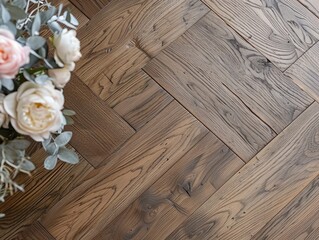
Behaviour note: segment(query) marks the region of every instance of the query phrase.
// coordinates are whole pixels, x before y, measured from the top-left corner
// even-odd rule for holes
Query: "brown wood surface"
[[[86,0],[82,1],[74,0],[69,0],[72,4],[89,18],[91,19],[94,15],[95,15],[112,0]]]
[[[12,240],[55,240],[50,233],[48,233],[46,229],[37,221],[34,223],[29,227],[12,238]]]
[[[319,192],[319,176],[314,181],[309,184],[298,196],[283,209],[254,236],[253,240],[257,240],[262,239],[266,240],[285,239],[298,239],[317,240],[319,236],[319,210],[318,206]]]
[[[314,103],[305,113],[288,127],[275,139],[261,151],[207,201],[189,218],[170,235],[169,239],[189,239],[193,238],[202,239],[217,239],[215,238],[238,240],[250,239],[254,235],[319,174],[319,143],[318,139],[319,129],[319,103]]]
[[[250,43],[278,67],[283,71],[293,63],[319,39],[319,30],[317,26],[319,25],[319,19],[317,18],[301,4],[296,0],[252,0],[248,1],[242,0],[203,0],[210,8],[220,16],[233,28],[238,32]]]
[[[313,101],[277,69],[233,31],[219,18],[214,13],[209,13],[181,37],[160,54],[145,67],[146,72],[164,87],[190,111],[227,144],[241,157],[247,161],[254,155],[274,136],[272,129],[278,133],[282,130]],[[295,92],[292,96],[288,91]],[[228,68],[230,63],[233,68]]]
[[[213,134],[209,133],[157,181],[102,231],[95,239],[164,239],[181,223],[203,203],[238,170],[243,166],[243,162],[222,143]]]
[[[77,114],[72,118],[77,124],[66,127],[66,129],[71,130],[74,136],[71,141],[72,146],[95,167],[99,165],[104,161],[118,148],[135,133],[134,129],[128,124],[113,110],[106,104],[93,94],[92,92],[80,79],[73,75],[72,79],[68,85],[64,88],[65,102],[66,108],[74,110]]]

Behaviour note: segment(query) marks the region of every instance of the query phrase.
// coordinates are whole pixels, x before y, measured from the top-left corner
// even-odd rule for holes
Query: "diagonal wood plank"
[[[300,2],[306,7],[313,13],[318,17],[319,17],[319,1],[315,0],[299,0],[299,2]]]
[[[274,65],[270,63],[232,30],[219,18],[214,13],[209,13],[154,59],[143,69],[199,119],[243,159],[247,161],[257,153],[274,135],[271,129],[278,133],[282,130],[306,108],[313,100],[302,91],[278,70]]]
[[[126,81],[126,83],[109,97],[106,101],[111,108],[112,108],[125,120],[137,131],[153,118],[167,106],[173,99],[168,93],[164,90],[153,80],[146,74],[142,71],[139,71]]]
[[[314,181],[309,184],[301,193],[278,214],[264,227],[251,239],[256,240],[262,239],[264,240],[287,239],[298,239],[317,240],[319,235],[319,211],[318,207],[319,193],[319,176]]]
[[[319,20],[314,15],[296,0],[278,0],[274,1],[270,0],[203,0],[210,8],[220,16],[233,28],[238,32],[250,43],[255,47],[280,69],[285,70],[293,63],[319,39],[319,28],[318,30]]]
[[[77,115],[74,116],[74,120],[76,124],[66,127],[66,129],[71,130],[74,136],[71,141],[71,145],[96,168],[100,164],[105,160],[118,148],[135,133],[134,129],[130,126],[113,110],[106,104],[93,94],[91,90],[77,77],[73,76],[71,82],[64,88],[64,93],[66,100],[65,107],[77,111]]]
[[[234,174],[241,168],[244,164],[235,154],[211,133],[209,133],[168,171],[123,212],[104,229],[95,239],[164,239],[182,222],[192,213]]]
[[[209,11],[207,7],[199,0],[164,0],[160,1],[152,0],[119,0],[112,2],[83,28],[79,32],[79,37],[81,40],[83,57],[78,64],[76,72],[81,78],[95,93],[103,99],[107,99],[130,75],[138,71],[154,56],[182,34],[191,26]],[[102,84],[98,76],[103,72],[106,77],[102,78]]]
[[[318,139],[319,129],[319,103],[314,103],[299,117],[280,134],[248,163],[224,185],[192,215],[170,235],[169,239],[222,239],[243,240],[250,239],[255,234],[298,194],[301,190],[307,186],[312,180],[316,178],[319,172],[319,143]]]
[[[11,239],[14,240],[55,240],[37,220],[36,222],[31,225],[30,227],[23,231],[19,233]]]
[[[33,173],[32,177],[23,178],[23,175],[19,181],[20,183],[24,183],[26,193],[20,192],[8,198],[4,204],[0,204],[0,212],[6,214],[5,218],[0,219],[0,239],[9,239],[14,235],[28,227],[57,202],[65,196],[74,188],[80,184],[86,176],[93,168],[81,157],[79,164],[75,165],[66,164],[60,162],[53,171],[48,171],[43,168],[43,162],[46,156],[46,154],[42,148],[33,154],[32,160],[38,168]]]
[[[112,1],[113,0],[68,0],[73,4],[80,10],[90,19],[94,16],[104,7]]]
[[[172,166],[179,159],[187,152],[201,139],[207,134],[208,130],[176,102],[172,102],[155,118],[147,124],[136,134],[118,151],[112,156],[106,166],[101,167],[88,176],[86,181],[66,197],[42,218],[41,222],[52,235],[58,239],[91,239],[95,234],[101,230],[109,223]]]
[[[300,58],[289,68],[284,73],[291,78],[299,87],[305,91],[316,100],[319,101],[319,86],[318,82],[319,76],[319,65],[318,61],[319,49],[319,43],[317,43],[307,52]]]

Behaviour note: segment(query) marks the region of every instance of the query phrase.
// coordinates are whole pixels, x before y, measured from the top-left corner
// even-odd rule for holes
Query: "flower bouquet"
[[[44,161],[44,167],[49,170],[54,168],[58,160],[73,164],[78,163],[79,159],[75,152],[66,147],[72,136],[72,132],[63,131],[64,126],[72,122],[71,116],[75,114],[73,111],[64,109],[64,101],[63,88],[68,82],[75,67],[75,62],[81,57],[79,41],[76,37],[77,19],[68,11],[64,11],[62,4],[57,8],[53,6],[46,0],[0,0],[0,152],[0,201],[4,202],[6,196],[10,195],[19,190],[23,191],[23,187],[14,181],[16,175],[20,172],[28,174],[36,167],[25,153],[30,143],[29,139],[41,143],[48,156]]]

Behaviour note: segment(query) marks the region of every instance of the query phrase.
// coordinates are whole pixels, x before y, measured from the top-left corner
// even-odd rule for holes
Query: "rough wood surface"
[[[41,222],[48,230],[52,235],[58,239],[89,239],[94,236],[109,223],[132,202],[164,173],[181,157],[199,141],[208,131],[192,116],[176,102],[172,102],[168,107],[136,134],[122,147],[122,151],[116,152],[105,167],[101,167],[92,173],[82,185],[76,189],[59,203],[45,216]]]
[[[220,16],[233,28],[238,32],[250,43],[273,63],[283,71],[293,63],[319,39],[319,28],[318,30],[319,20],[314,15],[296,0],[252,0],[248,1],[244,0],[203,0],[210,8]]]
[[[306,7],[313,13],[318,17],[319,17],[319,1],[315,0],[299,0],[299,2],[303,4]]]
[[[30,227],[19,233],[11,239],[14,240],[55,240],[55,238],[53,238],[51,234],[49,234],[43,226],[37,221],[30,226]]]
[[[134,129],[129,125],[113,110],[106,104],[93,94],[91,90],[79,79],[74,75],[71,80],[64,90],[66,108],[74,110],[77,114],[73,118],[76,124],[66,127],[66,129],[71,130],[74,136],[71,141],[71,145],[96,168],[99,165],[104,161],[118,148],[135,133]]]
[[[181,223],[203,203],[238,170],[243,166],[243,162],[222,143],[213,134],[209,133],[185,155],[168,171],[123,212],[102,231],[95,239],[164,239]]]
[[[256,157],[248,163],[221,188],[207,201],[189,218],[170,235],[169,239],[224,239],[241,240],[250,239],[304,188],[319,174],[319,142],[318,138],[319,130],[319,104],[315,103],[309,108],[266,147],[258,153]]]
[[[69,0],[74,6],[85,14],[90,19],[95,15],[104,7],[112,1],[113,0],[86,0],[82,1],[76,0]]]

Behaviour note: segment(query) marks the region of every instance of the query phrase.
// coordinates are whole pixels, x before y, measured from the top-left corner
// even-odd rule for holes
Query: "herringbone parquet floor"
[[[75,124],[71,127],[74,134],[72,145],[81,156],[82,162],[75,166],[61,164],[50,174],[42,168],[36,171],[31,179],[26,180],[26,193],[19,193],[8,199],[0,208],[8,216],[0,221],[0,239],[47,240],[56,239],[110,240],[125,239],[154,239],[267,240],[319,239],[319,17],[319,2],[315,0],[68,0],[62,0],[82,22],[78,35],[81,41],[83,57],[78,64],[72,81],[65,90],[67,107],[76,111]],[[38,165],[42,165],[44,153],[35,147],[30,151]]]

